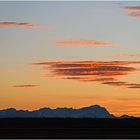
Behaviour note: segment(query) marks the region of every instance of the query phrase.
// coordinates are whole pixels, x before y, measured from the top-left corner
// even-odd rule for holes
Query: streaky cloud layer
[[[120,57],[140,57],[140,54],[114,54],[111,56]]]
[[[140,65],[140,61],[76,61],[70,62],[61,61],[57,62],[44,62],[34,63],[31,65],[37,65],[41,66],[40,70],[44,70],[52,72],[49,74],[44,75],[44,78],[61,79],[71,79],[86,82],[99,82],[103,84],[106,84],[116,86],[124,86],[130,88],[140,88],[140,84],[136,83],[132,83],[120,81],[120,78],[124,76],[130,75],[131,73],[135,73],[139,71],[140,71],[140,69],[127,65]]]
[[[140,6],[125,6],[121,8],[124,8],[122,9],[132,12],[128,14],[129,17],[133,17],[139,19],[140,19]]]
[[[48,25],[39,24],[35,24],[27,22],[0,22],[0,27],[30,27],[28,28],[33,27],[45,27]]]
[[[102,47],[107,46],[112,46],[112,43],[99,41],[95,40],[90,40],[83,39],[79,40],[66,40],[54,42],[53,44],[59,46],[72,46],[76,47],[81,46],[98,46]]]
[[[111,65],[120,65],[118,66],[123,65],[129,65],[140,64],[140,61],[57,61],[55,62],[46,62],[32,63],[32,65],[53,65],[51,66],[55,65],[59,65],[62,64],[64,66],[72,66],[73,64],[74,67],[79,65],[79,66],[83,65],[86,66],[84,65],[90,66],[99,65],[103,66],[101,65],[107,65],[105,66],[109,65],[113,66]]]
[[[18,88],[31,88],[39,86],[37,85],[16,85],[13,87]]]
[[[122,8],[129,11],[140,11],[140,6],[125,6],[123,7]]]

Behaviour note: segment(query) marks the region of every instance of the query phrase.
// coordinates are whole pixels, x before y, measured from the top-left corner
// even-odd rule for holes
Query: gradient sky
[[[140,31],[140,2],[71,2],[49,2],[0,2],[0,72],[1,70],[0,77],[0,109],[11,108],[34,110],[39,108],[48,107],[54,108],[59,107],[72,107],[77,108],[97,104],[105,107],[113,114],[119,116],[125,114],[137,116],[140,116]]]

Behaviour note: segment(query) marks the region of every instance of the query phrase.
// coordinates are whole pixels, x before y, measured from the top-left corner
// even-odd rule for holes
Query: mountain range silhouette
[[[105,108],[98,105],[93,105],[91,106],[85,107],[77,109],[69,108],[58,108],[54,109],[48,108],[43,108],[36,110],[31,111],[25,110],[17,110],[14,108],[10,108],[2,110],[0,110],[0,118],[118,118],[112,114],[110,114],[108,110]],[[126,118],[131,118],[134,116],[122,115],[124,116],[118,117],[123,119]]]

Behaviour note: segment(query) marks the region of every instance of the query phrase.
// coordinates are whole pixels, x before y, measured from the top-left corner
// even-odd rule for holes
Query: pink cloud
[[[32,59],[38,59],[42,58],[42,56],[32,56]]]
[[[0,27],[30,27],[28,28],[33,27],[46,27],[47,25],[40,24],[36,24],[25,22],[20,23],[16,22],[0,22]]]
[[[140,6],[125,6],[121,8],[124,8],[122,9],[132,12],[128,14],[129,17],[133,17],[139,19],[140,19]]]
[[[99,41],[95,40],[87,40],[83,39],[81,40],[68,40],[58,41],[54,43],[54,45],[61,46],[73,46],[77,47],[80,46],[98,46],[103,47],[108,46],[112,46],[112,43]]]

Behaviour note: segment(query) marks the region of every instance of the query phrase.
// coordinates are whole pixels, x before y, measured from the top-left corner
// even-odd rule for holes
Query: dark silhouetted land
[[[49,118],[14,118],[8,119],[10,118],[0,119],[0,138],[140,138],[140,118],[119,119],[96,119],[90,118],[92,119],[82,118],[78,119],[78,118]]]

